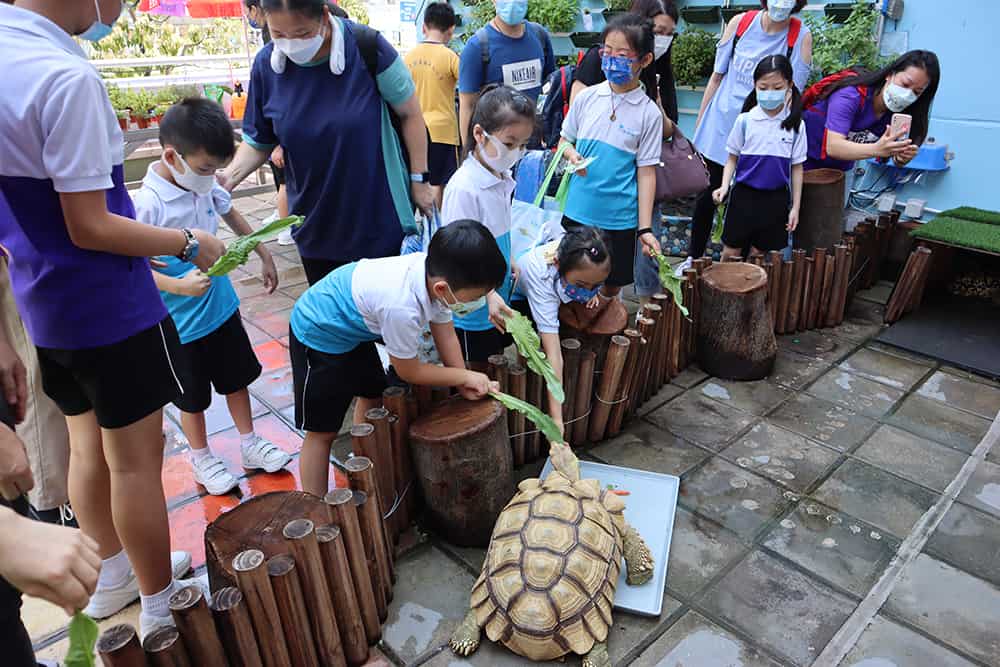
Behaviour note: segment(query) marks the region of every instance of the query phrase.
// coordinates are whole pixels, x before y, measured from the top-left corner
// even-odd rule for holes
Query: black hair
[[[673,19],[676,24],[680,19],[679,11],[671,0],[633,0],[629,9],[629,13],[648,19],[653,19],[657,16],[664,14]]]
[[[760,61],[754,70],[753,77],[755,83],[761,78],[770,73],[777,72],[782,76],[789,85],[791,90],[791,100],[789,104],[789,115],[782,123],[782,128],[793,132],[799,130],[802,116],[802,105],[800,92],[794,83],[792,65],[788,57],[782,54],[769,56]],[[757,104],[756,86],[746,98],[742,111],[746,113],[753,109]]]
[[[324,8],[328,7],[328,0],[258,0],[261,8],[265,12],[294,12],[310,18],[319,19],[324,15]]]
[[[202,150],[213,158],[230,159],[236,153],[236,144],[231,123],[221,105],[209,99],[198,97],[188,97],[170,107],[163,116],[159,126],[159,140],[162,146],[170,145],[183,155],[189,155]]]
[[[488,133],[493,134],[512,123],[522,120],[527,120],[534,124],[536,120],[535,103],[524,94],[510,87],[495,84],[486,86],[476,104],[467,132],[467,139],[466,150],[471,154],[476,144],[473,134],[473,128],[478,124]]]
[[[440,277],[447,281],[453,291],[465,288],[484,288],[495,289],[503,283],[507,272],[507,263],[492,234],[482,223],[472,220],[458,220],[441,228],[434,234],[428,248],[425,267],[427,277]]]
[[[930,83],[917,100],[904,111],[912,117],[910,137],[915,145],[921,145],[928,135],[930,109],[939,86],[940,78],[940,64],[937,55],[933,51],[913,50],[904,54],[882,69],[871,73],[860,68],[855,68],[857,74],[840,80],[823,91],[818,99],[825,99],[838,90],[848,87],[864,87],[868,89],[871,96],[881,95],[888,76],[904,71],[910,67],[917,67],[925,71]]]
[[[446,31],[456,26],[456,15],[454,10],[447,1],[431,2],[425,7],[423,22],[428,27],[442,31]]]
[[[601,43],[603,44],[609,34],[616,32],[623,34],[631,49],[636,52],[640,60],[648,54],[654,54],[654,30],[652,20],[635,14],[627,13],[615,17],[606,25],[601,35]]]
[[[558,270],[560,276],[565,276],[569,271],[579,268],[585,259],[592,264],[599,266],[608,261],[609,257],[608,249],[602,234],[598,229],[590,226],[580,226],[566,231],[558,246],[557,252]]]
[[[793,7],[792,12],[794,14],[798,13],[808,4],[808,0],[796,0],[795,6]],[[761,5],[766,11],[768,3],[768,0],[760,0]]]

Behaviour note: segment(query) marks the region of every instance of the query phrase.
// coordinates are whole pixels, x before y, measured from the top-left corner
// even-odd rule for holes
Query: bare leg
[[[353,424],[358,425],[356,424],[366,423],[365,414],[368,410],[382,406],[381,405],[381,399],[372,399],[360,397],[356,397],[353,415]]]
[[[102,446],[101,431],[97,423],[94,411],[66,418],[70,441],[70,459],[68,483],[68,493],[79,524],[83,532],[98,542],[100,558],[106,559],[120,552],[122,547],[112,519],[111,502],[111,484],[109,472]]]
[[[300,455],[300,472],[303,491],[310,493],[321,498],[325,496],[329,489],[329,462],[330,450],[337,433],[327,432],[306,432]]]
[[[229,411],[240,434],[245,435],[252,433],[254,429],[252,417],[251,403],[248,390],[245,388],[225,396]]]
[[[172,580],[169,527],[161,475],[163,459],[162,410],[158,410],[139,421],[120,429],[101,429],[104,453],[110,473],[111,512],[116,530],[133,566],[142,594],[151,595],[165,589]]]
[[[724,261],[729,257],[733,257],[742,258],[742,249],[728,246],[724,246],[724,247],[721,259]]]
[[[276,197],[276,206],[279,218],[284,218],[289,216],[287,189],[286,186],[282,185],[278,189]]]
[[[204,449],[208,446],[207,437],[207,431],[205,417],[203,412],[197,413],[190,413],[181,411],[181,424],[182,430],[192,450],[200,450]]]

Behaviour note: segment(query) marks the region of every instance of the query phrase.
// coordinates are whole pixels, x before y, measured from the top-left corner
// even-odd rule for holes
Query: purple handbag
[[[710,186],[709,172],[703,158],[691,142],[681,133],[680,128],[675,126],[673,137],[662,142],[660,164],[656,166],[656,180],[655,201],[660,202],[701,193]]]

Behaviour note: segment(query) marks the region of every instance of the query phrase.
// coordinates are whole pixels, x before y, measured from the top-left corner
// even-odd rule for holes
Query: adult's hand
[[[874,145],[875,157],[888,158],[908,147],[913,143],[910,139],[904,139],[906,132],[905,130],[899,131],[895,135],[891,134],[891,127],[887,127],[883,135]]]
[[[655,235],[651,233],[644,233],[639,236],[640,242],[643,247],[644,254],[648,257],[654,257],[658,255],[662,252],[659,242]]]
[[[13,410],[15,422],[19,422],[24,419],[27,402],[27,375],[25,367],[15,351],[6,341],[0,341],[0,384],[3,390],[3,397]]]
[[[435,203],[435,198],[434,193],[431,187],[428,183],[418,182],[411,182],[411,197],[413,202],[422,213],[429,218],[432,216]]]
[[[911,145],[892,155],[893,160],[897,166],[904,166],[915,158],[919,151],[919,147],[915,145]]]
[[[0,424],[0,496],[9,501],[13,501],[34,487],[33,477],[23,443],[13,430]]]
[[[192,231],[199,244],[199,248],[198,253],[192,261],[197,267],[203,271],[207,271],[219,258],[226,251],[225,244],[213,235],[201,230],[197,229]]]
[[[273,164],[277,167],[283,169],[285,166],[285,162],[283,149],[280,145],[275,147],[271,154],[270,159]]]

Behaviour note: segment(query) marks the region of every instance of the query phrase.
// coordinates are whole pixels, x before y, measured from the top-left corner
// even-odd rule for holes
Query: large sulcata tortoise
[[[583,656],[583,667],[611,667],[606,641],[612,622],[612,607],[623,555],[626,561],[628,585],[641,585],[652,579],[653,562],[650,550],[638,533],[623,520],[624,501],[592,479],[572,481],[566,474],[554,469],[544,481],[535,478],[520,482],[517,493],[498,517],[481,574],[471,592],[471,609],[449,643],[455,653],[466,656],[478,649],[482,627],[491,641],[499,641],[519,655],[534,660],[551,660],[573,652]]]

